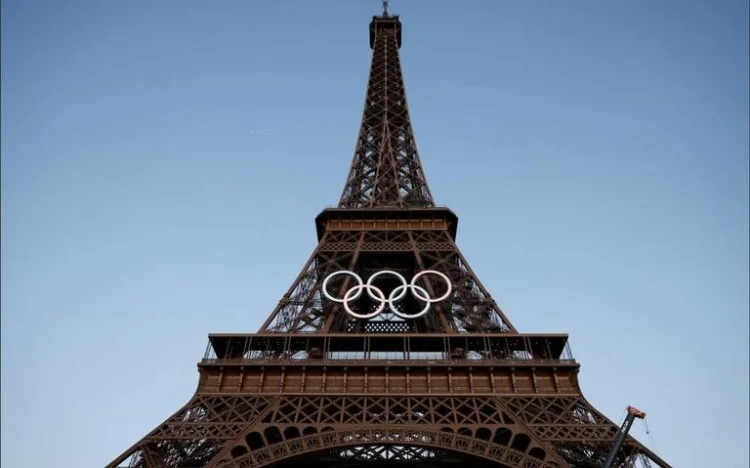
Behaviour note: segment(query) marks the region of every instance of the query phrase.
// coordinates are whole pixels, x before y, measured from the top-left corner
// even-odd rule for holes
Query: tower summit
[[[373,51],[364,109],[354,157],[339,204],[339,208],[430,207],[434,204],[418,154],[409,114],[399,56],[399,49],[402,41],[401,24],[398,16],[389,16],[387,9],[385,1],[383,16],[374,16],[370,24],[370,46]]]
[[[199,385],[191,401],[107,466],[133,468],[372,467],[392,464],[405,467],[598,468],[606,458],[619,427],[585,401],[578,382],[579,365],[569,351],[567,334],[519,334],[481,283],[455,243],[458,217],[448,209],[436,207],[424,176],[410,122],[400,62],[401,21],[390,15],[384,0],[382,15],[373,17],[369,28],[372,59],[364,110],[355,152],[338,207],[322,211],[315,219],[318,244],[302,270],[256,334],[210,334],[207,351],[199,365]],[[670,466],[630,436],[614,458],[614,467]]]

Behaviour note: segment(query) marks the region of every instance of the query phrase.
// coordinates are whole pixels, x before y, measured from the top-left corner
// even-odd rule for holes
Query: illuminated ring
[[[411,284],[404,284],[406,285],[399,286],[394,289],[389,296],[388,301],[389,309],[398,316],[405,319],[413,319],[421,317],[429,311],[432,301],[422,301],[426,303],[423,309],[417,313],[412,315],[406,314],[397,309],[394,304],[395,297],[394,296],[397,290],[402,289],[403,292],[398,296],[402,298],[405,296],[407,290],[411,289],[413,294],[417,299],[421,300],[420,296],[416,293],[419,289],[428,298],[428,292],[420,286]]]
[[[344,296],[342,302],[347,313],[356,318],[363,319],[369,319],[375,317],[383,311],[387,302],[383,292],[378,288],[369,284],[362,284],[355,286],[347,291]],[[380,305],[372,312],[368,314],[359,314],[353,311],[349,306],[349,301],[361,296],[362,291],[366,289],[368,291],[368,295],[377,301],[380,301]],[[373,291],[375,294],[377,297],[373,296]]]
[[[431,303],[439,302],[448,298],[452,291],[452,285],[448,277],[444,273],[434,270],[425,270],[416,274],[412,279],[410,285],[414,296],[421,301]],[[440,297],[433,299],[430,298],[425,289],[416,285],[417,279],[426,274],[434,274],[442,278],[447,285],[447,291]],[[420,296],[418,293],[418,289],[424,292],[424,296]]]
[[[328,275],[325,279],[322,285],[322,291],[325,297],[334,302],[339,303],[345,303],[348,292],[345,295],[343,299],[336,298],[328,293],[327,288],[328,282],[334,277],[338,275],[348,275],[353,277],[357,281],[358,285],[353,288],[359,288],[356,295],[348,299],[351,300],[355,300],[359,298],[363,291],[363,281],[360,276],[353,272],[348,270],[339,270]],[[383,296],[382,291],[380,296]]]
[[[365,284],[361,277],[353,271],[345,270],[339,270],[328,275],[324,280],[321,288],[324,296],[334,302],[342,304],[349,315],[361,319],[370,319],[381,313],[387,304],[391,312],[404,319],[412,319],[420,317],[428,312],[432,304],[447,299],[452,291],[452,285],[447,275],[435,270],[425,270],[416,274],[409,284],[401,273],[390,270],[384,270],[374,273]],[[441,296],[434,299],[430,298],[429,291],[415,283],[419,278],[428,274],[434,274],[439,276],[447,283],[447,291]],[[346,292],[343,298],[338,298],[331,295],[327,289],[329,281],[337,275],[350,275],[356,280],[357,284]],[[411,290],[414,297],[425,303],[424,308],[415,314],[410,315],[403,313],[396,308],[395,302],[402,300],[406,296],[407,290]],[[366,314],[360,314],[351,309],[350,302],[359,299],[365,289],[371,299],[380,303],[374,311]],[[387,298],[382,290],[372,284],[375,279],[383,275],[394,275],[402,284],[393,289]]]
[[[379,276],[386,275],[392,275],[396,277],[401,281],[402,285],[397,287],[396,289],[403,288],[403,293],[395,297],[390,297],[394,295],[392,293],[387,300],[392,304],[393,301],[398,301],[402,299],[406,296],[406,291],[409,287],[409,283],[406,281],[405,277],[397,272],[390,270],[382,270],[372,275],[368,280],[366,284],[371,287],[375,287],[372,284],[373,280]],[[383,298],[383,299],[378,298],[374,297],[371,293],[371,289],[368,288],[368,295],[374,300],[385,300],[384,294],[377,288]]]

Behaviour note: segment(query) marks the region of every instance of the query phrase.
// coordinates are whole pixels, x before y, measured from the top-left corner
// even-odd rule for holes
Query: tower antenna
[[[388,0],[382,0],[383,10],[383,15],[384,17],[388,17]]]

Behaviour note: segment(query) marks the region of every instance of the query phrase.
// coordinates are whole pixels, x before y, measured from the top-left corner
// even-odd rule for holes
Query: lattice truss
[[[398,27],[378,27],[375,33],[371,66],[362,122],[351,168],[339,204],[340,208],[391,207],[430,207],[434,205],[419,158],[409,116],[399,56]]]
[[[448,331],[471,332],[516,332],[514,327],[475,275],[447,231],[333,231],[325,234],[303,270],[271,314],[261,330],[265,332],[332,332],[341,331],[388,332],[444,332]],[[442,272],[450,279],[453,290],[449,298],[433,305],[433,311],[417,320],[405,321],[388,311],[368,321],[356,320],[347,315],[342,305],[326,298],[321,291],[325,277],[336,270],[352,270],[365,280],[373,273],[383,269],[397,271],[410,280],[419,270],[433,269]],[[446,290],[446,285],[437,276],[423,276],[416,283],[431,293],[431,297],[440,297]],[[328,291],[340,298],[354,282],[343,275],[339,281],[330,281]],[[417,300],[402,302],[399,307],[420,310],[424,304]],[[377,307],[364,293],[360,307]],[[389,285],[377,285],[387,294]]]
[[[420,396],[291,396],[269,397],[196,396],[190,403],[109,466],[125,468],[157,468],[216,467],[229,468],[269,466],[304,456],[305,463],[328,462],[325,466],[342,466],[345,461],[397,461],[418,464],[428,460],[456,459],[474,464],[484,460],[490,466],[523,467],[558,467],[599,468],[612,442],[618,427],[598,413],[580,396],[550,396],[501,398]],[[632,438],[628,438],[615,467],[651,466],[649,460],[662,467],[669,466]]]
[[[247,427],[248,422],[252,421],[268,407],[268,399],[244,396],[229,397],[207,396],[196,396],[184,407],[148,435],[144,439],[109,466],[114,467],[143,468],[200,467],[207,466],[210,462],[229,440],[233,439]]]

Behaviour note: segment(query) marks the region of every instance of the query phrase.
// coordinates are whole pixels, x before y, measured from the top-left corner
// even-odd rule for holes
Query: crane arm
[[[646,415],[646,413],[628,405],[627,410],[627,416],[616,436],[615,440],[605,461],[601,468],[612,468],[615,460],[619,452],[627,437],[629,431],[635,419],[635,418],[644,419]]]

